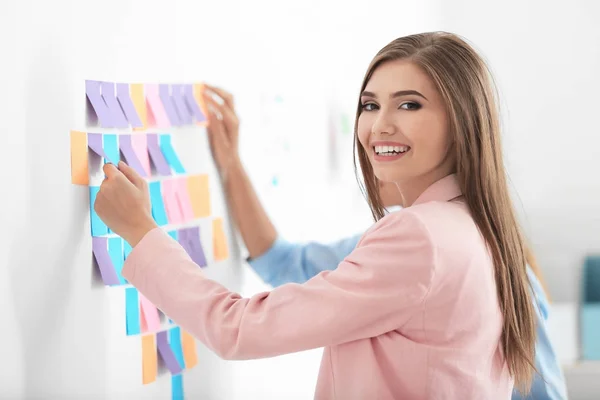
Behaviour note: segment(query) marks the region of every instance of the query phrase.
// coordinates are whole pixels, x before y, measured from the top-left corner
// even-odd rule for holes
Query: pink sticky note
[[[187,177],[181,177],[179,178],[175,178],[175,184],[177,188],[177,197],[180,209],[183,219],[187,222],[191,221],[195,219],[194,212],[190,198],[189,191],[188,193]]]
[[[148,150],[147,138],[146,134],[137,134],[135,133],[131,135],[131,142],[133,149],[144,169],[147,173],[147,177],[151,175],[151,168],[149,155]]]
[[[177,197],[178,186],[177,185],[177,180],[171,178],[162,181],[162,190],[163,200],[167,214],[169,223],[172,224],[179,224],[184,223],[185,219],[181,211]]]
[[[141,309],[144,315],[144,319],[146,323],[146,327],[148,331],[155,332],[160,330],[160,319],[158,311],[156,307],[144,296],[139,292],[140,303]]]
[[[164,107],[161,100],[159,93],[159,86],[156,84],[145,84],[145,90],[147,102],[151,111],[156,127],[168,127],[171,125]]]

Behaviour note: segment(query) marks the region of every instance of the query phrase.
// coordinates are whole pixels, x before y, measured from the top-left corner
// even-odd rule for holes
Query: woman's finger
[[[220,88],[205,84],[205,88],[212,92],[217,94],[218,96],[222,98],[224,102],[229,108],[233,110],[234,108],[234,100],[232,94]]]
[[[229,135],[234,134],[236,129],[238,129],[239,125],[239,120],[237,116],[233,110],[225,104],[220,104],[215,100],[208,95],[207,104],[211,107],[215,109],[221,114],[224,125]]]

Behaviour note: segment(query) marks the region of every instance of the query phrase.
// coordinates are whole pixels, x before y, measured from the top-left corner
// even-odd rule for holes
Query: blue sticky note
[[[121,284],[126,284],[127,282],[122,275],[122,271],[124,264],[124,260],[123,239],[119,237],[108,238],[108,251],[112,262],[116,271],[118,279]]]
[[[95,212],[94,208],[94,204],[96,200],[97,195],[100,189],[99,187],[94,186],[90,186],[90,216],[91,230],[92,236],[102,236],[108,234],[108,228]]]
[[[176,241],[178,241],[178,231],[174,230],[170,230],[172,231],[168,231],[168,234]]]
[[[587,304],[583,303],[581,307],[580,327],[582,338],[582,355],[584,360],[589,360],[600,361],[600,340],[597,339],[600,337],[600,303],[591,303]]]
[[[133,335],[140,334],[140,316],[139,303],[138,292],[136,288],[125,288],[126,300],[126,329],[127,335]]]
[[[132,247],[130,245],[127,241],[123,240],[124,250],[124,259],[126,259],[132,251]]]
[[[103,134],[103,142],[104,152],[108,158],[108,162],[110,162],[117,165],[120,159],[120,152],[119,148],[117,135],[113,134]]]
[[[169,335],[169,339],[170,345],[177,360],[181,368],[185,370],[185,362],[183,352],[181,337],[181,332],[179,327],[174,327],[176,328],[171,329]]]
[[[175,172],[175,173],[182,174],[186,173],[172,145],[171,136],[167,134],[162,134],[164,135],[160,135],[160,144],[161,150],[164,156],[171,167]]]
[[[152,214],[154,219],[159,226],[163,226],[168,224],[168,221],[163,200],[161,190],[161,185],[159,181],[149,183],[149,189],[151,200],[152,210]]]
[[[184,400],[183,385],[182,373],[177,375],[173,375],[172,378],[172,399],[175,400]]]

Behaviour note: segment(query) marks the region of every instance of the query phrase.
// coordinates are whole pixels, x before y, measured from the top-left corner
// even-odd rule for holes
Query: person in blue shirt
[[[249,254],[248,263],[261,279],[274,287],[288,283],[303,283],[323,271],[335,269],[342,260],[353,251],[362,235],[358,234],[335,242],[324,244],[315,242],[303,243],[291,243],[280,237],[262,205],[239,157],[238,148],[239,121],[235,112],[233,96],[222,89],[207,85],[207,89],[204,99],[207,107],[215,108],[221,116],[219,123],[208,128],[209,140],[214,160],[219,171],[231,213]],[[549,301],[542,283],[542,275],[531,253],[528,252],[528,264],[527,271],[536,304],[537,335],[535,361],[537,371],[531,389],[526,399],[537,400],[551,400],[566,399],[567,395],[564,377],[548,334],[546,323],[549,311]],[[388,209],[402,204],[400,194],[394,184],[380,183],[380,195],[383,202]],[[524,397],[515,389],[512,398],[517,400]],[[214,97],[220,97],[221,101],[215,101]]]

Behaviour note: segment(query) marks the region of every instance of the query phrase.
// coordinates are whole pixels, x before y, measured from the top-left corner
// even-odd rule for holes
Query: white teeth
[[[403,153],[409,150],[411,148],[408,146],[374,146],[374,149],[377,155],[389,156],[401,153]]]

